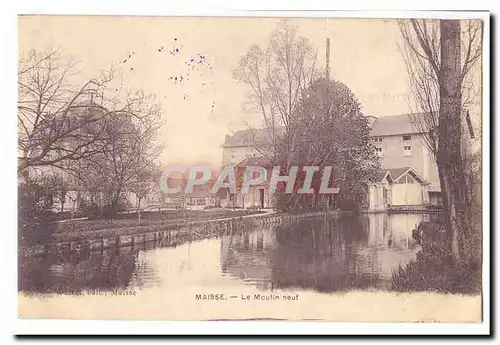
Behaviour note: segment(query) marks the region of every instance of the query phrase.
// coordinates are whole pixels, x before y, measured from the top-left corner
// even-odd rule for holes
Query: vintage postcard
[[[432,15],[402,18],[330,16],[135,16],[23,15],[18,16],[18,285],[18,315],[20,319],[207,321],[395,322],[482,323],[484,306],[484,237],[490,230],[483,224],[483,124],[489,113],[485,98],[487,17],[462,12],[459,17]]]

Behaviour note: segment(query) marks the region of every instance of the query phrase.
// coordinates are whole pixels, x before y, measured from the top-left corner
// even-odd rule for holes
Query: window
[[[411,140],[411,135],[404,135],[402,136],[403,140],[403,141],[407,141]]]
[[[411,146],[404,146],[404,156],[411,156]]]
[[[375,142],[382,142],[382,137],[374,137],[373,140]]]
[[[196,204],[200,206],[205,206],[206,204],[206,200],[202,198],[201,199],[197,199]]]
[[[377,147],[376,150],[378,152],[382,152],[382,148]]]

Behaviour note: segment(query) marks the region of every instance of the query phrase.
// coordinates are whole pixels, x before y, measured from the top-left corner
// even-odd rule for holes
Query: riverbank
[[[351,213],[344,211],[316,212],[297,214],[285,214],[268,211],[239,216],[188,222],[178,222],[170,223],[160,222],[124,227],[112,227],[103,229],[63,231],[54,233],[47,243],[21,247],[20,252],[22,257],[52,252],[85,251],[102,250],[124,246],[135,246],[151,243],[162,245],[178,245],[188,241],[199,240],[214,236],[228,234],[240,229],[251,229],[257,227],[271,226],[284,224],[302,219],[324,216],[339,216]]]
[[[220,209],[213,209],[204,211],[188,210],[173,210],[151,211],[141,212],[140,221],[137,213],[123,213],[118,215],[112,219],[76,219],[54,222],[44,222],[20,225],[21,227],[18,232],[19,236],[19,247],[27,247],[51,243],[55,241],[68,241],[78,239],[84,239],[88,238],[92,239],[112,236],[116,236],[120,234],[130,234],[147,232],[149,228],[153,229],[160,228],[169,229],[176,225],[209,220],[230,218],[262,213],[267,212],[264,210]]]

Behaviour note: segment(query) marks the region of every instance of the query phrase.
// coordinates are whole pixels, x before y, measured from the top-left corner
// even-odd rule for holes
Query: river
[[[196,316],[205,319],[262,315],[268,317],[279,317],[280,301],[274,301],[260,311],[248,312],[258,307],[253,300],[252,308],[238,308],[235,303],[261,296],[262,301],[276,299],[298,299],[311,301],[326,295],[342,296],[350,292],[368,291],[396,294],[390,291],[392,271],[415,257],[420,247],[412,238],[412,231],[425,216],[417,214],[388,215],[381,213],[357,217],[325,218],[302,220],[287,226],[239,230],[232,234],[183,244],[176,247],[164,247],[150,244],[137,248],[126,247],[110,250],[82,253],[50,254],[22,259],[19,272],[19,290],[24,298],[42,301],[40,313],[47,313],[47,304],[62,306],[74,305],[72,313],[78,310],[82,317],[95,317],[95,312],[102,317],[161,318],[190,319],[194,309],[198,309]],[[218,303],[217,312],[201,313],[203,303]],[[303,311],[291,309],[287,313],[295,313],[304,319]],[[26,314],[37,318],[36,308]],[[310,312],[313,316],[321,319],[320,313]]]

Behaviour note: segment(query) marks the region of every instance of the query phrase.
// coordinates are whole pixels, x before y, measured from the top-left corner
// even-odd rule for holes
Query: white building
[[[416,113],[381,117],[377,118],[371,117],[370,130],[370,136],[380,159],[381,167],[377,179],[370,187],[369,204],[371,210],[381,210],[386,209],[388,204],[396,206],[407,205],[417,205],[440,204],[440,185],[438,169],[433,153],[429,149],[426,143],[427,133],[418,125],[424,123],[423,117],[428,115]],[[223,166],[231,165],[236,166],[248,159],[257,159],[270,153],[272,148],[267,129],[250,129],[236,132],[231,136],[227,135],[223,146]],[[480,130],[479,117],[464,116],[462,149],[465,159],[470,159],[480,151]],[[235,196],[229,196],[231,203],[247,207],[256,203]],[[477,161],[471,165],[471,171],[479,171]]]
[[[409,167],[394,169],[384,169],[378,172],[376,179],[369,187],[368,199],[369,199],[368,211],[385,211],[394,206],[420,206],[429,203],[429,198],[428,189],[429,183],[422,179],[416,171]]]

